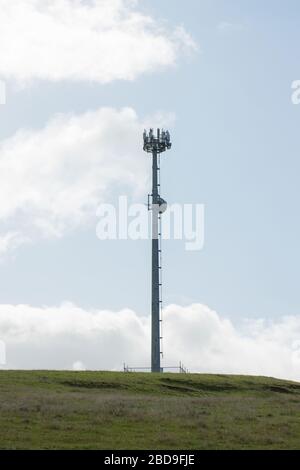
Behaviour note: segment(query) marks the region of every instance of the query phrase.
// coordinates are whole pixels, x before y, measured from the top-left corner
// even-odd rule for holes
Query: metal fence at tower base
[[[184,374],[188,374],[189,372],[187,368],[180,362],[178,366],[171,366],[161,367],[160,373],[166,372],[179,373]],[[147,373],[152,372],[152,368],[150,367],[129,367],[128,365],[124,364],[123,369],[124,372],[129,373],[139,372],[144,373],[142,372]]]

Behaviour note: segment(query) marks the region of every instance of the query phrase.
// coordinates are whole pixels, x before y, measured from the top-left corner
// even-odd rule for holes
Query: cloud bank
[[[56,82],[62,80],[108,83],[114,80],[133,80],[143,73],[153,71],[159,68],[174,65],[182,51],[190,51],[196,49],[196,45],[188,33],[181,27],[170,30],[162,26],[161,22],[140,12],[137,8],[138,0],[18,0],[0,0],[0,77],[17,81],[24,85],[36,79]]]
[[[62,237],[68,231],[87,225],[94,219],[99,202],[111,202],[112,193],[144,196],[148,175],[148,160],[142,156],[141,139],[143,126],[149,123],[142,122],[131,107],[120,110],[103,108],[98,110],[80,115],[59,115],[51,119],[44,128],[32,130],[21,129],[13,136],[0,143],[0,255],[17,248],[20,244],[40,238]],[[166,124],[170,121],[170,116],[157,116],[154,121]]]
[[[15,306],[7,305],[0,305],[0,339],[6,343],[7,364],[5,368],[68,369],[104,369],[121,370],[124,362],[132,366],[148,366],[150,354],[150,318],[140,316],[128,309],[117,312],[93,310],[87,311],[69,303],[56,307],[36,308],[24,305]],[[187,307],[171,305],[164,310],[164,366],[177,365],[181,360],[193,372],[243,374],[271,376],[289,379],[300,380],[300,316],[285,317],[270,323],[263,321],[249,321],[239,328],[230,321],[203,305],[195,304]]]

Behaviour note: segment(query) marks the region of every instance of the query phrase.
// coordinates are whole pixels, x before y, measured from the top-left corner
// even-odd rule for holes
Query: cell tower
[[[149,133],[145,130],[143,135],[144,141],[144,151],[152,154],[153,161],[152,182],[152,194],[148,196],[148,209],[152,211],[152,311],[151,366],[151,371],[158,373],[162,371],[161,366],[161,357],[162,353],[161,342],[162,338],[161,331],[162,315],[161,317],[162,303],[162,295],[161,254],[162,250],[161,243],[162,230],[161,221],[162,214],[167,210],[167,203],[160,195],[160,154],[164,152],[172,147],[169,131],[157,130],[156,136],[151,128]]]

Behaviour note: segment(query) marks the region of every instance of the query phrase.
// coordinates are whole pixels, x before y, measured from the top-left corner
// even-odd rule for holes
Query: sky
[[[6,104],[0,106],[0,339],[6,344],[6,368],[121,368],[123,362],[146,366],[149,361],[150,269],[150,241],[99,241],[96,234],[98,204],[115,202],[119,195],[127,195],[132,201],[146,203],[150,187],[151,160],[142,150],[143,127],[170,127],[173,147],[162,159],[162,196],[170,203],[205,204],[205,242],[202,251],[186,251],[183,241],[164,241],[163,267],[165,316],[164,335],[165,364],[184,361],[189,369],[202,372],[257,373],[300,380],[300,308],[298,281],[300,277],[300,224],[298,216],[299,185],[298,130],[300,107],[292,103],[292,82],[300,79],[298,54],[300,11],[299,1],[259,0],[138,0],[53,1],[29,0],[0,1],[0,78],[6,85]]]

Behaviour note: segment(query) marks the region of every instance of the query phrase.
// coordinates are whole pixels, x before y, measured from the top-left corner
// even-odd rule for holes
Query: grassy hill
[[[126,373],[22,371],[0,371],[0,449],[165,449],[300,449],[300,384],[268,378],[241,376],[165,374],[159,375]]]

